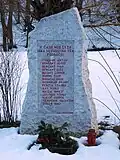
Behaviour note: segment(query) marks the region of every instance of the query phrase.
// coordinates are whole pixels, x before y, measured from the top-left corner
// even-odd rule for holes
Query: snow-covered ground
[[[78,141],[79,147],[77,151],[74,155],[69,155],[67,156],[49,152],[47,149],[43,150],[38,150],[38,146],[33,147],[31,150],[27,150],[28,145],[37,138],[37,135],[33,136],[27,135],[21,135],[17,134],[17,129],[13,128],[9,128],[11,129],[0,129],[0,160],[46,160],[92,160],[119,160],[120,158],[120,151],[119,147],[120,143],[117,137],[117,134],[116,134],[111,131],[106,131],[104,135],[96,140],[99,141],[101,143],[100,145],[92,147],[88,147],[84,145],[85,140],[86,142],[86,137],[83,137],[79,139],[77,138],[76,140]]]

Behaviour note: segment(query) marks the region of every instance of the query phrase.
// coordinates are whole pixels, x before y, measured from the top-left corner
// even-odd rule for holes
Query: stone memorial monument
[[[97,128],[97,122],[95,106],[92,99],[92,87],[89,79],[89,75],[86,52],[86,37],[79,14],[77,8],[73,8],[63,12],[44,18],[38,23],[34,31],[30,34],[29,41],[28,60],[29,74],[29,78],[26,95],[23,105],[23,109],[21,118],[20,133],[23,134],[36,134],[39,125],[41,120],[53,124],[60,125],[67,121],[70,125],[69,130],[73,132],[83,132],[88,131],[89,128]]]

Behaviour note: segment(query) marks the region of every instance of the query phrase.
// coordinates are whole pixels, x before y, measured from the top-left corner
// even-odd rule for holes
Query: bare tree
[[[9,51],[11,52],[0,52],[0,93],[1,97],[2,105],[1,109],[2,115],[3,120],[10,123],[11,122],[15,122],[17,119],[19,108],[19,96],[20,92],[22,89],[22,87],[20,83],[22,72],[23,74],[24,65],[22,66],[21,67],[19,55],[18,56],[17,52]]]
[[[114,25],[120,25],[118,20],[120,16],[120,12],[119,11],[120,7],[119,0],[80,0],[43,0],[42,2],[39,0],[31,0],[31,5],[33,8],[33,12],[31,9],[31,16],[36,19],[39,20],[44,17],[47,16],[63,11],[72,7],[75,6],[78,8],[80,15],[83,21],[85,26],[91,26],[95,27],[95,26]]]
[[[38,0],[31,0],[31,5],[33,8],[32,16],[36,19],[39,20],[44,17],[47,16],[49,16],[53,14],[58,13],[65,10],[70,9],[73,5],[74,1],[72,0],[43,0],[43,2],[42,2]]]
[[[112,1],[108,0],[84,0],[83,2],[82,9],[79,9],[79,12],[83,15],[84,25],[86,27],[93,27],[106,26],[110,25],[119,26],[120,24],[118,20],[118,18],[120,15],[118,13],[118,7],[119,3],[118,1],[120,0],[110,0]]]
[[[5,0],[1,0],[0,3],[0,8],[1,20],[3,35],[3,50],[5,51],[9,51],[7,50],[13,48],[13,38],[12,23],[13,8],[13,4],[12,0],[6,1],[8,0],[3,1]]]

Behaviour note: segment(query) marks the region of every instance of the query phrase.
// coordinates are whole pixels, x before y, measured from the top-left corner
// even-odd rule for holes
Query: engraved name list
[[[61,114],[69,114],[73,113],[74,105],[74,59],[73,41],[38,41],[38,52],[39,56],[37,57],[41,56],[41,59],[38,58],[39,68],[40,66],[41,71],[41,75],[42,101],[42,106],[48,110],[52,110],[52,113]]]

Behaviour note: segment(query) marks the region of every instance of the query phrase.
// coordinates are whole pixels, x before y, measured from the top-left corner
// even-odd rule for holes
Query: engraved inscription
[[[43,108],[44,109],[48,110],[49,113],[62,114],[71,114],[73,113],[74,105],[74,49],[73,44],[74,46],[74,41],[38,41],[38,67],[40,70],[41,76],[40,74],[41,83],[38,79],[38,88],[40,88],[41,88],[41,92],[39,89],[37,90],[42,93],[39,95],[42,97],[37,99],[39,100],[41,99],[41,104]]]

